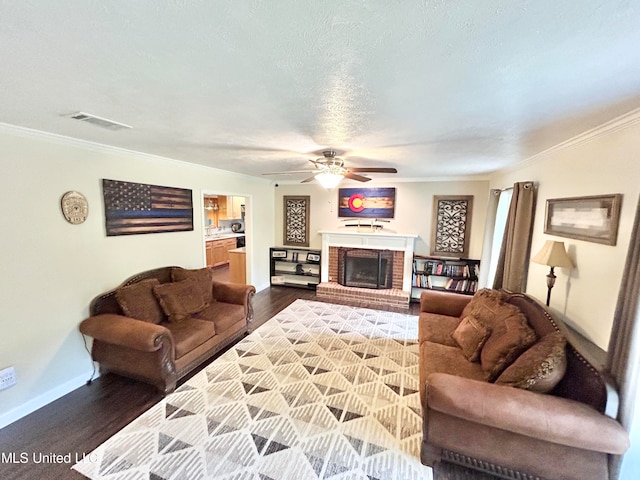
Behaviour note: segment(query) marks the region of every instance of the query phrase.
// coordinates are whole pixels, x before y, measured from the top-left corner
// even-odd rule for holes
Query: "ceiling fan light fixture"
[[[315,175],[315,179],[321,184],[321,186],[329,190],[335,188],[342,180],[344,178],[343,175],[329,172],[323,172]]]

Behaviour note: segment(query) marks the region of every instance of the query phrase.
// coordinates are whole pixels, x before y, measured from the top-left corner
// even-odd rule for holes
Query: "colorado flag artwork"
[[[340,188],[338,194],[338,217],[364,218],[394,218],[395,202],[395,188]]]

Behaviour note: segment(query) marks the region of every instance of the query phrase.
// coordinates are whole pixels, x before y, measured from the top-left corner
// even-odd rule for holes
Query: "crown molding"
[[[500,170],[497,172],[503,172],[517,170],[542,160],[546,156],[552,153],[558,152],[574,146],[590,142],[597,138],[607,136],[640,124],[640,108],[637,108],[606,122],[579,134],[540,152],[510,166]]]
[[[612,134],[631,127],[640,124],[640,107],[629,112],[577,135],[546,150],[537,155],[562,149],[593,140],[595,138]]]
[[[128,149],[75,138],[0,122],[0,132],[19,137],[43,141],[65,146],[69,146],[83,149],[98,153],[105,153],[123,155],[154,161],[159,161],[178,164],[195,168],[199,168],[223,174],[244,178],[259,179],[268,182],[268,180],[257,177],[190,162]]]

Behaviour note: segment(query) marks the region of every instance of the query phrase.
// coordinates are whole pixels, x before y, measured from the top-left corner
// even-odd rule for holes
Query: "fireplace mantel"
[[[369,249],[400,251],[404,252],[403,285],[402,289],[406,291],[411,291],[412,273],[412,264],[414,249],[414,241],[418,234],[403,234],[383,232],[336,230],[338,231],[319,231],[322,237],[321,278],[321,282],[329,282],[329,247],[347,247]]]

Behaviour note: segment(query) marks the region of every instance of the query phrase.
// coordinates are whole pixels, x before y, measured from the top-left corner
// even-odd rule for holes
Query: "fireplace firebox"
[[[392,288],[393,274],[393,252],[386,250],[375,250],[363,249],[339,248],[338,271],[338,282],[344,286],[377,289],[387,289]]]

